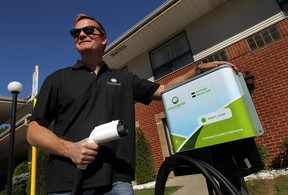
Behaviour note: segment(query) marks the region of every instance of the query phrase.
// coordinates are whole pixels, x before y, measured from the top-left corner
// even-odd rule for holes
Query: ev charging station
[[[161,93],[168,126],[169,129],[166,133],[172,156],[166,158],[159,170],[156,182],[155,194],[164,194],[165,184],[170,171],[174,171],[175,176],[202,173],[206,179],[209,194],[217,193],[215,194],[248,194],[243,177],[263,169],[264,166],[257,149],[254,139],[254,137],[262,135],[264,131],[242,74],[234,71],[231,66],[226,64],[212,69],[194,77]]]

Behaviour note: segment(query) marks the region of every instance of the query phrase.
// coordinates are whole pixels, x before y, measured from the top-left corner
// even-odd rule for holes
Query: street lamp
[[[22,84],[16,81],[10,82],[7,88],[11,92],[13,96],[12,101],[11,117],[10,136],[9,155],[8,164],[7,183],[7,195],[11,195],[12,193],[12,186],[14,163],[14,146],[15,128],[16,115],[17,99],[17,95],[22,92],[23,88]]]
[[[245,74],[244,78],[246,82],[246,84],[250,94],[252,94],[253,90],[255,89],[254,80],[255,76],[253,75],[248,71],[246,71]]]

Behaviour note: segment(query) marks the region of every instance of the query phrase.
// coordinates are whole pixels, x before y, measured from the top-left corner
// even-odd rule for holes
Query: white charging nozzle
[[[104,143],[115,140],[119,139],[119,138],[124,136],[127,135],[128,131],[127,130],[124,126],[119,120],[115,120],[101,125],[100,125],[94,128],[89,137],[89,141],[91,141],[99,143]]]
[[[88,140],[90,142],[101,143],[105,143],[107,142],[116,140],[124,136],[128,135],[128,131],[124,125],[118,120],[114,120],[112,121],[95,127],[90,134]],[[86,164],[84,165],[77,165],[78,168],[82,170],[84,170],[86,169],[88,165]]]

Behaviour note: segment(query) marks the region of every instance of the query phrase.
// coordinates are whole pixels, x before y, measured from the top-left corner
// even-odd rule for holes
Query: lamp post
[[[255,76],[253,75],[248,71],[246,71],[245,74],[244,78],[246,82],[246,84],[250,94],[252,94],[253,90],[255,89],[254,80]]]
[[[13,178],[14,160],[14,147],[15,127],[16,117],[17,99],[17,95],[22,92],[23,88],[22,84],[16,81],[10,82],[7,88],[11,92],[13,96],[12,101],[11,117],[10,136],[9,155],[8,164],[7,183],[7,195],[11,195],[12,193],[12,182]]]

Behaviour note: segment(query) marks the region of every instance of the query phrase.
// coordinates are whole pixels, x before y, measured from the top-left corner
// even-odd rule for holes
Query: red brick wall
[[[288,70],[288,18],[277,24],[279,30],[283,37],[282,40],[255,52],[250,52],[247,44],[243,40],[227,48],[228,55],[231,62],[238,66],[242,72],[249,70],[255,77],[255,89],[252,95],[253,100],[265,132],[263,136],[256,137],[256,142],[263,145],[267,148],[269,156],[268,163],[269,167],[275,164],[275,160],[279,154],[284,150],[280,147],[283,142],[284,138],[288,138],[288,119],[287,121],[288,113],[288,76],[287,78]]]
[[[243,74],[248,69],[255,77],[255,89],[252,94],[252,98],[265,132],[263,136],[256,137],[256,142],[265,146],[269,154],[268,165],[271,167],[275,160],[283,150],[280,146],[285,138],[288,138],[288,65],[288,19],[285,19],[277,24],[279,30],[283,37],[283,39],[260,50],[253,52],[250,51],[246,40],[242,40],[226,48],[226,52],[231,63],[235,64]],[[148,106],[143,105],[136,103],[136,120],[139,121],[140,127],[143,131],[151,146],[154,158],[156,169],[158,169],[163,162],[163,158],[155,120],[155,114],[162,112],[163,108],[161,101],[154,101]],[[158,81],[160,83],[166,83],[172,79],[186,72],[194,66],[190,65]]]

